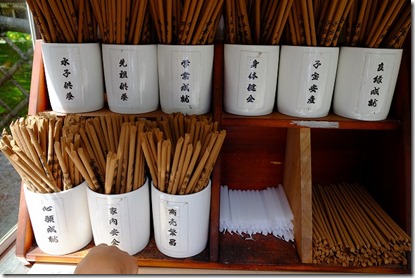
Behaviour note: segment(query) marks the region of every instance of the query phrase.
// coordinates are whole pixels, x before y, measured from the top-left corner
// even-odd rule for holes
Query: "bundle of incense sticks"
[[[355,0],[353,4],[349,15],[346,21],[346,28],[345,45],[354,46],[372,47],[401,48],[411,26],[411,2],[407,0],[388,0],[384,1],[368,0]]]
[[[226,135],[226,130],[217,131],[217,122],[213,123],[205,118],[199,118],[195,116],[184,116],[181,114],[175,114],[163,119],[158,119],[159,127],[150,129],[140,134],[142,148],[152,179],[154,185],[161,191],[170,194],[190,194],[201,191],[208,185],[209,179]]]
[[[61,146],[78,145],[81,138],[77,137],[67,138],[63,137],[61,132],[63,123],[62,119],[57,117],[45,115],[38,115],[18,119],[10,124],[11,135],[4,129],[0,143],[1,149],[19,174],[29,189],[35,192],[44,193],[57,192],[69,189],[84,181],[70,160],[69,160]]]
[[[94,15],[98,23],[99,29],[103,31],[101,33],[103,43],[110,44],[131,44],[152,43],[154,39],[152,35],[152,27],[149,12],[148,0],[132,1],[134,0],[123,0],[119,1],[111,0],[90,0],[92,5]]]
[[[411,239],[385,212],[361,185],[355,184],[339,184],[341,185],[320,186],[322,185],[313,186],[312,208],[313,222],[313,263],[340,264],[344,266],[378,266],[388,264],[407,264],[406,254],[411,251]]]
[[[250,0],[251,1],[241,0],[226,0],[225,14],[226,34],[228,43],[235,44],[279,44],[284,28],[291,10],[294,0],[272,1]]]
[[[294,3],[288,18],[287,30],[288,38],[288,42],[294,45],[319,46],[337,46],[345,21],[350,11],[352,5],[355,0],[317,1],[319,0],[294,0]]]
[[[34,20],[45,42],[56,43],[72,43],[93,42],[97,42],[97,26],[96,21],[93,15],[91,3],[87,0],[65,0],[61,1],[53,0],[48,1],[44,0],[34,1],[36,0],[28,0],[27,3],[33,15]]]
[[[224,0],[196,0],[198,1],[186,0],[182,1],[178,0],[165,1],[161,0],[149,0],[150,12],[156,31],[159,43],[166,44],[200,45],[213,43],[214,39],[221,15]]]
[[[65,137],[70,137],[79,136],[81,139],[81,144],[71,149],[66,149],[67,153],[75,163],[76,167],[85,180],[91,185],[90,188],[95,191],[107,194],[116,194],[127,193],[140,187],[145,183],[145,172],[144,157],[140,147],[141,143],[140,138],[138,135],[144,131],[147,121],[143,119],[138,119],[134,116],[124,116],[108,115],[103,116],[88,118],[69,116],[68,125],[64,127],[64,133]]]

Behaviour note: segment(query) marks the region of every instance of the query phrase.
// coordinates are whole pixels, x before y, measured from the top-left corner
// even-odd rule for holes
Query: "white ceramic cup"
[[[78,113],[95,111],[104,107],[104,85],[101,54],[101,48],[99,43],[77,43],[72,44],[66,43],[48,43],[42,42],[42,50],[46,79],[51,107],[53,111],[61,113]]]
[[[333,94],[338,59],[339,47],[321,47],[293,46],[283,45],[281,48],[277,96],[277,107],[278,111],[284,114],[297,117],[310,118],[324,117],[329,113]]]
[[[153,111],[158,109],[159,103],[158,77],[157,66],[157,45],[128,45],[102,44],[103,64],[106,88],[108,104],[110,110],[117,113],[130,114],[144,113]]]
[[[273,111],[275,100],[279,59],[279,46],[275,45],[245,45],[225,44],[224,49],[224,110],[229,113],[248,116],[257,116],[269,114]]]
[[[94,242],[97,245],[104,243],[108,245],[114,245],[131,255],[138,253],[146,247],[149,241],[150,233],[150,201],[148,180],[139,188],[131,192],[120,194],[103,194],[87,189],[88,203],[91,219]]]
[[[160,99],[161,108],[163,112],[168,113],[181,112],[185,114],[204,114],[209,112],[210,108],[212,88],[212,77],[214,50],[214,45],[158,45],[158,67],[159,77]]]
[[[338,68],[333,103],[333,112],[338,115],[349,118],[361,120],[372,121],[385,120],[388,115],[392,101],[399,72],[402,55],[402,49],[358,48],[360,47],[342,47],[340,51]]]
[[[206,247],[208,241],[211,194],[211,182],[210,180],[208,186],[201,191],[196,193],[185,195],[174,195],[161,192],[152,184],[151,191],[153,219],[154,235],[157,248],[165,255],[176,258],[184,258],[196,255],[203,251]]]
[[[86,192],[87,185],[85,181],[72,189],[54,193],[35,193],[31,191],[24,186],[24,192],[28,210],[33,230],[37,245],[43,252],[53,255],[63,255],[78,251],[92,241],[92,234]]]

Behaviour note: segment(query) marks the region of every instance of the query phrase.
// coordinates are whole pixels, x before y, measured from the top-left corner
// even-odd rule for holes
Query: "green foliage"
[[[32,57],[28,57],[28,61],[21,65],[17,71],[13,73],[12,77],[0,84],[0,99],[12,109],[18,105],[23,100],[27,98],[16,85],[11,81],[13,80],[20,84],[20,86],[29,92],[30,88],[32,64],[31,66]],[[0,72],[0,81],[6,73],[11,69],[15,63],[22,59],[19,55],[11,46],[7,44],[5,40],[0,38],[0,66],[2,69]],[[6,33],[6,37],[10,39],[19,49],[26,53],[32,47],[32,43],[30,34],[17,32],[9,32]],[[2,117],[9,112],[0,106],[0,117]],[[21,111],[18,116],[23,116],[27,114],[27,107]]]
[[[11,40],[14,42],[27,42],[31,43],[32,39],[31,40],[31,35],[27,33],[16,32],[8,31],[7,33],[6,31],[6,36]]]

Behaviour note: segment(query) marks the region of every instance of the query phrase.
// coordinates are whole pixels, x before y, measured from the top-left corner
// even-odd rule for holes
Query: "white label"
[[[52,60],[53,75],[55,79],[56,90],[57,94],[63,94],[60,98],[62,103],[79,104],[84,104],[85,99],[82,90],[83,79],[80,52],[78,47],[69,48],[55,47],[50,47],[50,53],[51,57],[58,57]]]
[[[36,212],[34,216],[32,216],[38,219],[37,223],[41,224],[39,232],[42,232],[42,236],[41,241],[50,245],[59,244],[62,242],[67,242],[68,238],[68,232],[66,223],[64,203],[61,197],[53,197],[46,199],[34,199],[33,201],[32,208],[36,208]]]
[[[321,109],[324,102],[324,98],[328,95],[326,92],[326,87],[329,74],[331,52],[314,52],[312,53],[304,53],[302,59],[301,72],[298,81],[300,83],[297,100],[297,107],[306,111],[313,112]]]
[[[112,93],[114,96],[114,101],[117,103],[116,106],[127,107],[132,107],[136,106],[139,100],[137,92],[132,90],[138,86],[133,86],[133,82],[138,82],[132,77],[133,71],[132,69],[138,59],[137,51],[127,50],[110,49],[110,63],[111,73]]]
[[[162,244],[166,249],[178,252],[187,252],[188,248],[188,203],[169,202],[169,201],[161,199],[160,202],[161,207],[160,208],[161,237]]]
[[[240,58],[240,62],[238,86],[238,107],[243,109],[250,110],[261,109],[264,104],[264,97],[268,63],[269,59],[269,53],[250,51],[241,51]]]
[[[131,249],[131,235],[129,226],[130,212],[128,208],[128,198],[112,198],[109,205],[107,198],[97,198],[97,210],[98,212],[96,216],[97,217],[96,221],[99,223],[98,228],[99,238],[104,242],[109,245],[114,245],[119,247],[122,249]],[[137,212],[131,212],[134,213],[139,213]]]
[[[381,55],[375,54],[367,54],[365,57],[365,61],[362,80],[357,108],[358,113],[364,115],[374,115],[383,111],[389,94],[394,94],[389,90],[392,73],[397,70],[395,68],[396,54],[385,54]]]
[[[197,109],[199,106],[200,84],[201,72],[201,53],[197,51],[185,51],[187,52],[174,51],[172,54],[172,68],[173,94],[173,104],[175,109]]]

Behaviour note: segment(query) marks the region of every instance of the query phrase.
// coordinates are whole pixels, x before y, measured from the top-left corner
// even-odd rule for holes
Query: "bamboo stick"
[[[330,43],[330,38],[328,41],[326,38],[326,44],[333,46],[337,46],[337,43],[340,36],[341,31],[343,30],[343,26],[346,21],[347,15],[348,15],[355,0],[349,0],[347,3],[347,4],[342,15],[336,31],[331,42]]]
[[[196,162],[198,159],[201,149],[201,144],[199,140],[196,144],[196,146],[194,152],[193,152],[191,160],[188,167],[182,184],[179,192],[180,195],[187,194],[186,192],[188,185],[190,181],[191,175],[195,166]]]
[[[372,41],[369,43],[368,47],[373,47],[377,48],[380,44],[392,25],[405,2],[405,0],[400,0],[402,1],[394,1],[389,9],[388,13],[386,15],[384,20],[380,26],[381,30],[381,32],[377,31],[373,37]]]
[[[372,12],[374,17],[374,21],[369,32],[366,37],[365,44],[366,46],[369,45],[375,35],[375,34],[379,28],[379,25],[384,17],[384,13],[388,5],[390,0],[385,0],[383,0],[379,10],[377,10],[372,7]],[[391,0],[391,1],[395,1],[393,0]]]
[[[363,23],[367,9],[367,8],[369,5],[369,1],[367,0],[362,0],[361,3],[359,13],[357,20],[356,27],[354,31],[354,34],[351,40],[351,46],[354,46],[358,44],[359,40],[360,34],[363,30]]]
[[[160,190],[160,188],[158,184],[157,172],[156,167],[157,169],[157,166],[150,152],[147,140],[147,135],[146,137],[145,133],[141,133],[140,136],[141,141],[141,145],[145,158],[147,162],[152,179],[155,186]]]
[[[172,194],[173,186],[175,182],[176,176],[177,173],[176,173],[178,166],[180,155],[184,140],[183,137],[180,137],[177,142],[175,149],[173,161],[172,165],[171,172],[169,179],[168,187],[167,189],[167,193]]]

